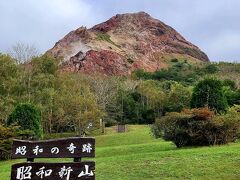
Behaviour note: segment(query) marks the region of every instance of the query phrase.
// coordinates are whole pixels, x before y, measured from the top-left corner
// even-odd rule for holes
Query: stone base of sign
[[[124,125],[120,124],[116,126],[116,130],[118,133],[122,133],[127,132],[128,128],[127,125]]]

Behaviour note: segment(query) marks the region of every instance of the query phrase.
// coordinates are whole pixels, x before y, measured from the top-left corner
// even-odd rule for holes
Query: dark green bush
[[[7,125],[9,125],[17,123],[20,127],[21,130],[29,130],[34,132],[35,134],[35,138],[41,138],[42,134],[42,131],[40,122],[41,116],[40,118],[40,113],[36,108],[36,107],[30,104],[18,104],[13,111],[9,116],[8,120],[7,121]]]
[[[156,115],[155,114],[154,110],[152,109],[146,109],[148,110],[144,110],[142,113],[142,117],[139,123],[142,124],[153,124],[155,120]]]
[[[108,119],[105,120],[105,127],[109,127],[114,126],[117,124],[117,121],[113,119],[108,118]]]
[[[234,91],[229,88],[225,88],[224,90],[224,94],[226,98],[229,105],[230,106],[236,105],[240,105],[240,90]]]
[[[228,87],[232,90],[236,90],[237,88],[236,82],[232,80],[228,79],[226,79],[223,81],[223,85]]]
[[[171,58],[171,62],[175,63],[179,61],[178,60],[177,58],[173,58],[172,60]]]
[[[204,69],[206,73],[211,74],[217,73],[219,70],[219,68],[214,64],[209,64],[204,68],[206,69]]]
[[[137,79],[143,79],[148,80],[146,79],[151,79],[152,77],[151,73],[147,72],[142,69],[138,69],[136,70],[132,73],[132,76]]]
[[[187,111],[184,111],[180,113],[171,113],[157,120],[156,121],[152,128],[153,135],[157,138],[161,137],[166,140],[171,141],[179,148],[185,146],[194,146],[215,145],[224,144],[235,141],[239,137],[240,123],[240,118],[239,113],[229,113],[225,115],[219,116],[215,116],[214,113],[206,108],[201,109],[195,109]]]

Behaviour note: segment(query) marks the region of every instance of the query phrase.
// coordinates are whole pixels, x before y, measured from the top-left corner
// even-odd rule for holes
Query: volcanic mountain
[[[169,26],[158,20],[153,18],[148,14],[144,12],[140,12],[138,13],[132,13],[117,15],[105,22],[97,25],[89,29],[85,27],[81,27],[67,34],[64,38],[57,42],[53,48],[47,51],[48,54],[56,58],[61,59],[61,65],[63,70],[70,71],[80,71],[92,74],[115,75],[127,75],[137,69],[143,69],[147,71],[152,72],[167,66],[166,61],[167,58],[182,57],[187,60],[190,59],[194,61],[205,62],[209,61],[208,56],[196,46],[186,40],[175,30]]]

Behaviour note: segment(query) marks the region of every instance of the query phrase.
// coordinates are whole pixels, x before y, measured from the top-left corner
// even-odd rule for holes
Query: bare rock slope
[[[153,18],[145,12],[140,12],[138,13],[133,13],[117,15],[105,22],[97,25],[89,29],[81,27],[67,34],[64,38],[57,42],[53,48],[47,51],[47,54],[60,59],[63,70],[72,71],[81,71],[92,74],[117,75],[127,75],[137,69],[143,69],[152,72],[165,67],[164,58],[165,56],[170,54],[174,56],[183,55],[196,61],[208,62],[209,60],[206,54],[203,52],[196,46],[186,40],[175,30],[169,26],[158,20]]]

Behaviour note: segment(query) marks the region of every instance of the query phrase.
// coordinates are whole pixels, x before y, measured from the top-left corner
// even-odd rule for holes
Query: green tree
[[[103,117],[104,113],[100,109],[96,101],[94,94],[91,92],[89,87],[85,80],[81,75],[77,74],[72,74],[62,73],[59,77],[58,81],[59,87],[56,94],[54,95],[53,116],[55,120],[53,124],[58,132],[62,130],[70,130],[76,132],[77,135],[81,135],[85,132],[95,129],[99,128],[99,120]]]
[[[192,88],[190,87],[186,87],[179,83],[176,83],[171,85],[170,91],[168,95],[168,99],[166,103],[167,105],[167,111],[170,112],[179,112],[184,108],[189,108],[190,106],[191,97],[192,93]]]
[[[44,73],[45,74],[55,74],[58,68],[58,62],[60,62],[56,59],[47,55],[44,55],[39,57],[33,58],[33,59],[31,63],[33,67],[34,74]]]
[[[141,118],[141,106],[139,102],[137,101],[136,97],[136,93],[122,92],[120,94],[119,100],[119,104],[122,104],[122,108],[123,112],[122,118],[120,122],[121,123],[123,124],[128,123],[139,123],[139,121]]]
[[[2,54],[0,54],[0,114],[1,114],[0,118],[0,122],[5,123],[7,119],[8,115],[12,110],[14,108],[14,104],[16,101],[16,94],[17,96],[19,92],[17,90],[18,81],[19,73],[19,68],[14,60],[10,56]]]
[[[31,60],[30,68],[25,69],[26,73],[24,78],[24,81],[28,83],[23,83],[26,90],[26,94],[28,95],[27,101],[26,99],[22,99],[22,103],[26,101],[31,103],[35,105],[40,110],[41,114],[41,119],[43,131],[46,133],[51,133],[52,131],[53,114],[54,96],[55,98],[56,91],[58,87],[56,82],[57,80],[58,74],[57,72],[58,68],[57,63],[59,62],[55,59],[46,55],[42,56],[33,58],[32,62]]]
[[[158,117],[163,115],[164,113],[165,104],[166,100],[166,95],[162,89],[159,82],[157,81],[152,80],[148,80],[139,84],[137,88],[137,92],[141,94],[141,98],[142,104],[143,105],[145,109],[153,109],[155,113]]]
[[[228,106],[227,100],[223,92],[223,85],[221,81],[213,78],[206,78],[198,83],[194,88],[193,90],[193,94],[191,100],[191,107],[194,108],[207,107],[219,113],[224,112],[227,110]]]
[[[13,111],[9,116],[7,123],[9,125],[16,123],[19,125],[21,130],[32,130],[35,134],[36,138],[41,138],[42,134],[42,128],[41,130],[40,120],[41,118],[40,113],[36,108],[36,107],[31,104],[20,104],[16,106],[16,107]]]

